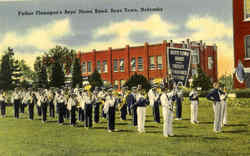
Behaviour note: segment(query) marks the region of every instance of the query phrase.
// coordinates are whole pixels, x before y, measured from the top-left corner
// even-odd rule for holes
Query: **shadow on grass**
[[[157,128],[157,126],[145,126],[145,128]]]
[[[199,124],[213,124],[213,122],[199,122]]]
[[[93,127],[90,129],[107,129],[107,127]]]
[[[128,125],[128,123],[114,123],[117,125]]]
[[[146,133],[150,133],[159,134],[163,132],[161,131],[146,131]]]
[[[186,135],[175,135],[172,137],[179,137],[183,138],[187,137],[191,137],[196,138],[201,136]]]
[[[147,120],[144,122],[156,122],[153,120]]]
[[[246,124],[227,124],[226,127],[228,126],[229,128],[229,126],[233,127],[242,126],[249,126]]]
[[[48,120],[47,123],[57,123],[59,121],[53,120]]]
[[[225,140],[227,138],[223,138],[213,137],[202,137],[203,139],[208,140]]]
[[[125,129],[121,130],[115,131],[119,133],[125,132],[127,133],[130,132],[130,133],[135,131],[131,130],[123,130]]]
[[[223,131],[223,133],[245,133],[249,131],[247,130],[235,130],[231,131]]]
[[[178,127],[173,127],[176,128],[188,128],[188,126],[180,126]]]
[[[183,118],[182,120],[187,121],[185,120],[190,120],[190,118]]]

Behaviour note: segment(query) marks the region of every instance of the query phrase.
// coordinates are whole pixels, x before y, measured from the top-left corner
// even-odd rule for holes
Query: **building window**
[[[100,61],[97,61],[97,70],[100,74],[101,72],[101,65]]]
[[[87,67],[88,71],[88,72],[92,72],[92,64],[89,60],[88,63]]]
[[[83,62],[82,65],[82,73],[86,73],[87,71],[86,62]]]
[[[133,58],[131,60],[131,71],[136,71],[136,60],[137,59]]]
[[[120,80],[120,86],[124,86],[126,82],[125,80]]]
[[[103,71],[104,73],[108,72],[108,70],[107,61],[105,61],[107,60],[103,61]]]
[[[114,72],[118,72],[118,61],[119,60],[115,59],[113,61],[113,68]]]
[[[120,72],[124,72],[124,59],[120,59]]]
[[[250,0],[244,0],[244,19],[246,20],[250,20]]]
[[[213,59],[210,55],[208,58],[208,68],[209,70],[213,69]]]
[[[199,64],[199,50],[197,48],[193,50],[192,53],[192,64]]]
[[[150,70],[154,70],[155,67],[154,56],[150,56],[149,59],[149,68]]]
[[[162,69],[162,56],[157,56],[157,65],[158,69]]]
[[[142,57],[138,57],[138,69],[139,71],[143,71],[143,58]]]
[[[250,36],[247,36],[245,39],[245,47],[246,53],[245,57],[248,58],[250,58]]]
[[[118,79],[117,81],[116,79],[114,82],[114,88],[117,89],[118,89],[119,83]]]

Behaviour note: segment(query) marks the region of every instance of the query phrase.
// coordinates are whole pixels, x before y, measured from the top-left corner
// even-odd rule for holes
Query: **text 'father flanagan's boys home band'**
[[[41,10],[24,10],[22,11],[18,10],[17,13],[18,16],[41,16],[46,15],[50,16],[55,15],[68,15],[87,14],[106,14],[115,13],[113,14],[120,13],[137,13],[156,12],[163,12],[164,10],[163,8],[157,7],[151,8],[147,8],[141,7],[143,8],[104,8],[86,9],[71,9],[53,10],[45,10],[47,9]]]

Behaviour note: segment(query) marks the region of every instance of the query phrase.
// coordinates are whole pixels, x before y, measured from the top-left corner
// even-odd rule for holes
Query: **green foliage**
[[[47,88],[48,86],[48,78],[47,74],[46,67],[42,62],[41,57],[37,57],[35,63],[34,62],[34,67],[36,74],[36,80],[35,87],[42,88]]]
[[[142,85],[142,89],[145,89],[147,92],[151,87],[151,85],[149,81],[142,75],[136,73],[130,77],[126,82],[126,83],[124,84],[130,88],[134,86],[138,86],[139,84]]]
[[[233,87],[233,77],[230,73],[230,75],[223,75],[219,80],[220,86],[227,88],[229,90],[231,90]]]
[[[82,87],[82,83],[81,68],[80,61],[77,57],[76,59],[75,57],[73,65],[72,80],[72,87],[75,88],[78,84],[78,87],[82,88],[80,87]]]
[[[200,66],[198,66],[198,70],[197,77],[196,75],[193,79],[192,87],[201,87],[203,91],[204,89],[205,91],[210,89],[212,88],[212,84],[209,77],[203,72]]]
[[[238,99],[239,98],[250,98],[250,89],[235,89],[237,90],[232,90],[231,93],[235,93]]]
[[[91,86],[91,91],[93,91],[96,86],[99,87],[103,86],[103,81],[100,74],[99,74],[97,70],[95,70],[88,78],[88,80]]]
[[[58,62],[55,62],[52,66],[52,74],[50,84],[50,86],[60,88],[63,86],[64,86],[65,82],[65,75],[63,69],[63,65]]]
[[[13,49],[8,48],[8,52],[7,50],[2,57],[1,62],[0,80],[0,85],[1,89],[5,89],[6,90],[10,89],[14,87],[13,82],[12,76],[13,74],[13,69],[14,57],[13,59],[14,54]]]

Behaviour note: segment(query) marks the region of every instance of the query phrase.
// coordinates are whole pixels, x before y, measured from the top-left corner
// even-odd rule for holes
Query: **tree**
[[[208,90],[212,88],[212,84],[209,77],[203,72],[200,66],[198,66],[197,73],[197,74],[193,79],[192,87],[201,87],[203,91],[204,90]]]
[[[91,91],[93,91],[95,87],[99,87],[103,86],[103,81],[100,74],[96,71],[98,70],[95,70],[88,78],[88,80],[91,86]]]
[[[75,88],[78,84],[78,88],[79,86],[81,89],[82,85],[82,81],[81,70],[80,60],[77,58],[75,58],[73,64],[72,79],[72,87]]]
[[[65,83],[65,75],[63,69],[63,65],[58,62],[55,62],[52,66],[52,75],[50,83],[50,86],[59,88],[63,86]]]
[[[65,84],[65,73],[68,73],[72,64],[72,61],[75,55],[75,54],[74,50],[69,50],[68,48],[59,46],[55,46],[57,47],[50,49],[48,53],[45,53],[42,60],[43,64],[47,67],[49,73],[50,81],[50,86],[56,87],[60,87]]]
[[[232,74],[225,74],[221,77],[220,77],[219,81],[220,85],[228,89],[229,90],[231,90],[233,87],[233,78]]]
[[[147,92],[151,87],[151,85],[149,81],[142,75],[136,73],[130,77],[126,82],[126,83],[124,84],[130,88],[134,86],[138,86],[139,84],[142,85],[142,89],[145,89]]]
[[[35,62],[34,65],[35,72],[36,72],[35,76],[36,82],[35,80],[36,84],[36,87],[43,88],[47,88],[48,86],[48,78],[47,74],[46,67],[42,62],[41,57],[37,57]]]
[[[13,49],[9,48],[8,47],[8,51],[4,52],[4,55],[2,56],[1,63],[0,80],[0,86],[1,88],[6,90],[7,89],[12,89],[14,87],[13,82],[12,76],[13,74],[13,66],[14,60],[13,58],[14,54]]]

